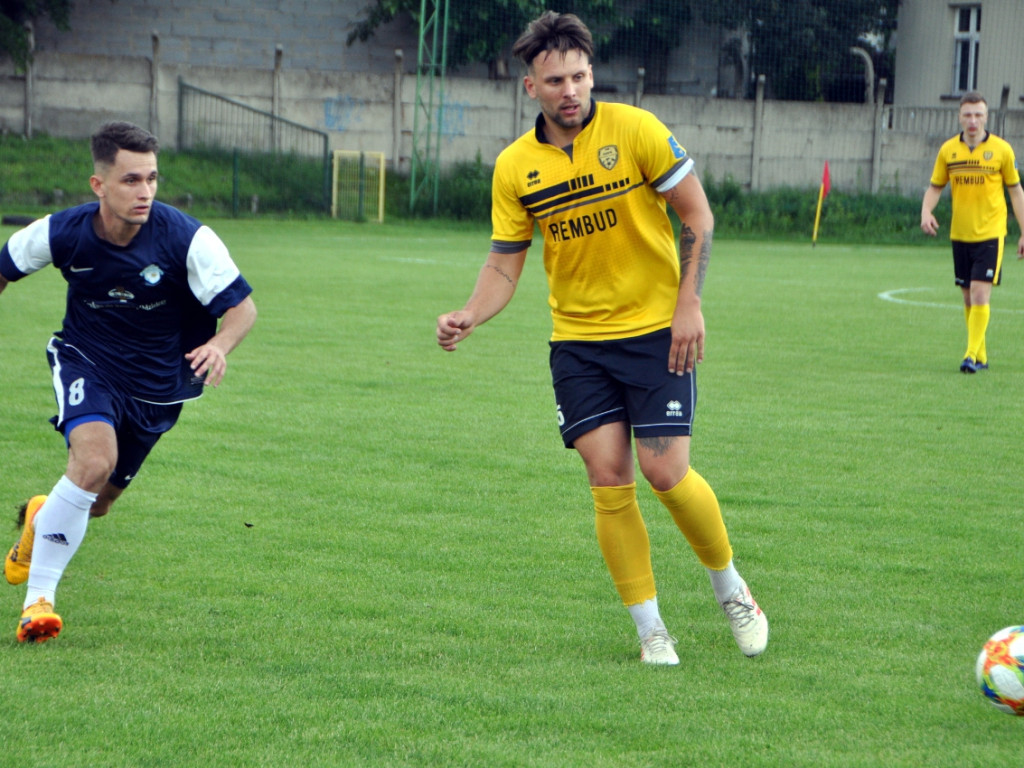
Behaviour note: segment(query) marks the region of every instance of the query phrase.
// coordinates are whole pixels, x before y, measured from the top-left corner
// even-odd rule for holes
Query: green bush
[[[87,182],[93,170],[88,140],[57,139],[42,134],[28,141],[19,136],[0,135],[0,204],[5,212],[34,213],[67,207],[96,199]],[[291,156],[240,153],[238,157],[238,198],[240,213],[250,215],[253,196],[259,196],[258,207],[259,212],[293,215],[325,212],[325,182],[322,159]],[[231,216],[233,211],[235,158],[233,151],[206,148],[184,152],[163,149],[159,154],[160,183],[158,199],[202,216]]]
[[[55,139],[42,134],[29,141],[17,135],[5,134],[0,136],[0,203],[6,212],[12,209],[51,209],[70,206],[95,198],[89,186],[92,165],[88,140]]]
[[[27,141],[18,136],[0,135],[0,205],[6,213],[44,212],[94,199],[87,182],[92,169],[87,140],[58,139],[42,135]],[[781,189],[750,193],[729,175],[719,181],[708,174],[702,180],[716,218],[716,235],[737,238],[811,239],[818,193],[817,189]],[[933,241],[919,231],[920,198],[890,194],[844,193],[834,190],[823,202],[818,241],[894,244],[945,241],[944,235]],[[424,220],[430,218],[488,225],[490,218],[492,168],[484,164],[478,154],[474,161],[459,163],[444,170],[439,181],[435,214],[433,189],[423,189],[414,211],[410,209],[410,178],[393,173],[386,174],[386,216],[390,219]],[[258,195],[260,214],[324,216],[322,166],[314,158],[239,156],[239,213],[249,217],[252,195]],[[159,198],[201,216],[231,216],[233,200],[233,155],[228,150],[163,151],[160,155],[161,186]],[[950,219],[949,193],[942,197],[936,214],[946,228]],[[1017,223],[1010,217],[1013,231]]]
[[[808,239],[812,237],[818,193],[816,189],[783,188],[764,192],[748,192],[730,176],[717,182],[709,173],[704,180],[705,189],[716,218],[716,235],[740,238]],[[835,242],[910,243],[934,242],[919,230],[921,199],[892,194],[844,193],[833,191],[823,201],[818,240]],[[437,216],[443,219],[490,222],[490,188],[492,169],[484,165],[478,156],[475,162],[457,164],[442,174],[439,184]],[[388,215],[400,218],[419,218],[432,216],[433,195],[422,195],[413,213],[409,209],[409,180],[392,174],[388,187]],[[948,223],[951,211],[947,193],[941,200],[936,213],[940,221]]]
[[[443,171],[438,183],[437,205],[435,215],[433,189],[428,186],[421,189],[414,208],[410,211],[410,178],[392,174],[387,178],[386,209],[388,215],[403,218],[438,217],[455,221],[467,221],[490,222],[492,167],[484,165],[478,152],[475,161],[456,163]]]
[[[257,212],[281,214],[326,213],[327,207],[323,160],[290,154],[255,153],[241,152],[212,148],[201,148],[182,152],[165,151],[160,154],[161,200],[180,207],[194,205],[206,211],[212,211],[220,215],[232,215],[236,201],[240,215],[251,215],[255,197]],[[237,202],[235,184],[235,169],[237,163]]]
[[[755,193],[746,191],[729,176],[718,182],[709,173],[703,180],[708,199],[715,214],[715,234],[735,237],[800,239],[812,237],[819,190],[787,188]],[[823,201],[818,238],[835,242],[911,243],[931,242],[919,229],[921,200],[895,194],[844,193],[833,190]],[[952,211],[948,193],[940,201],[936,214],[940,221],[948,222]]]

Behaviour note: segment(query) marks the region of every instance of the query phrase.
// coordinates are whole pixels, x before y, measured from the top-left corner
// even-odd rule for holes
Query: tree
[[[507,60],[511,46],[529,22],[548,9],[545,0],[478,0],[471,2],[452,0],[449,7],[447,62],[452,69],[473,62],[488,62],[491,78],[507,74]],[[355,23],[347,38],[348,45],[369,40],[379,27],[394,20],[399,14],[406,13],[418,20],[421,7],[421,0],[375,0],[365,9],[363,18]],[[559,12],[578,14],[593,30],[595,25],[609,22],[617,17],[613,0],[568,0],[560,5]]]
[[[10,58],[18,70],[24,70],[31,61],[27,23],[43,17],[49,17],[59,30],[66,31],[70,29],[70,13],[73,0],[0,0],[0,54]]]
[[[744,31],[749,39],[749,66],[752,76],[764,74],[770,91],[776,98],[796,100],[822,100],[830,83],[839,77],[852,61],[849,49],[853,46],[863,46],[866,35],[879,40],[884,48],[895,29],[899,0],[830,0],[828,4],[815,0],[734,0],[725,4],[718,0],[693,0],[695,9],[706,22]]]
[[[668,70],[671,54],[681,44],[684,35],[692,21],[691,5],[683,0],[641,0],[632,4],[629,12],[623,9],[606,44],[600,47],[599,52],[601,59],[606,61],[620,55],[633,56],[645,71],[644,90],[651,93],[664,93],[668,82]]]
[[[835,84],[859,65],[848,49],[855,45],[865,47],[865,35],[880,43],[873,54],[884,52],[895,27],[899,0],[657,0],[565,0],[558,10],[578,14],[593,32],[597,51],[602,60],[626,56],[645,68],[645,91],[656,93],[665,91],[672,52],[685,43],[696,18],[722,30],[739,32],[722,52],[738,62],[745,57],[751,74],[766,74],[770,94],[777,98],[797,100],[820,100],[835,90]],[[449,0],[447,64],[454,68],[472,62],[488,62],[491,77],[505,76],[509,47],[528,22],[546,9],[545,0]],[[418,19],[422,0],[373,0],[348,36],[348,44],[369,39],[381,25],[405,12]]]

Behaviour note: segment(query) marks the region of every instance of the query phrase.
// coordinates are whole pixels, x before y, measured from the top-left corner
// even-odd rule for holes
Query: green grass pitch
[[[987,636],[1007,624],[1022,623],[1020,456],[1024,370],[1024,265],[1009,263],[993,304],[989,372],[961,375],[964,325],[947,246],[881,247],[718,240],[703,293],[708,332],[692,461],[719,494],[740,568],[772,621],[767,654],[751,661],[738,653],[697,560],[646,486],[640,485],[664,617],[679,641],[679,668],[644,668],[629,617],[618,602],[594,538],[590,496],[579,458],[558,441],[547,364],[548,311],[538,243],[512,305],[450,355],[434,344],[434,318],[465,300],[489,244],[486,229],[417,224],[358,225],[333,222],[213,222],[252,284],[260,314],[256,329],[230,359],[226,382],[186,410],[109,518],[94,521],[58,592],[65,631],[54,643],[20,647],[13,636],[24,590],[7,586],[0,625],[1,763],[46,766],[531,766],[971,766],[1006,764],[1020,755],[1024,723],[994,710],[974,687],[973,662]],[[0,454],[3,458],[1,530],[13,540],[14,503],[50,489],[65,466],[61,442],[46,421],[54,411],[43,347],[63,313],[63,284],[54,269],[14,284],[0,298]]]

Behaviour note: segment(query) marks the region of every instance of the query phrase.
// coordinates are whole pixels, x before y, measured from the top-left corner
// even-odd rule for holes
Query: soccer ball
[[[977,660],[976,667],[977,682],[982,692],[996,708],[1009,714],[1024,716],[1024,626],[1009,626],[992,635],[985,644]]]

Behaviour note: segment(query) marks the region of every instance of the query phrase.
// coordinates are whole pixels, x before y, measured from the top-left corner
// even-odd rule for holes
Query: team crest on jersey
[[[607,170],[612,170],[616,164],[619,156],[617,145],[608,145],[598,149],[598,159],[601,165]]]
[[[983,156],[986,161],[990,161],[991,160],[993,156],[993,152],[989,151],[985,151]]]
[[[155,285],[159,283],[164,273],[157,265],[152,264],[144,268],[140,273],[140,275],[148,285]]]

